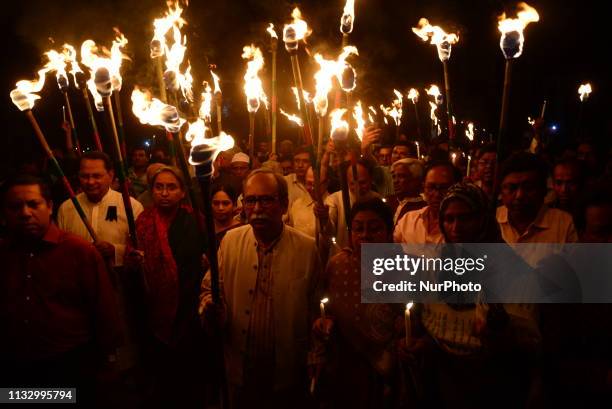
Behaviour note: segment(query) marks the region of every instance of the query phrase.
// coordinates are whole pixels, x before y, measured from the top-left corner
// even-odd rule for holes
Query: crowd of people
[[[225,407],[384,408],[510,408],[589,407],[602,400],[612,405],[612,312],[607,304],[538,305],[534,304],[417,304],[412,311],[410,337],[405,334],[404,305],[361,303],[361,244],[394,242],[408,244],[495,243],[508,245],[508,263],[518,260],[537,266],[538,253],[513,253],[512,246],[519,243],[612,243],[612,162],[586,140],[560,151],[514,152],[499,163],[495,146],[477,143],[463,148],[464,154],[448,140],[421,141],[420,151],[403,135],[391,144],[382,144],[381,129],[367,128],[360,146],[348,148],[327,143],[317,170],[309,149],[286,139],[273,152],[268,142],[258,143],[254,158],[238,147],[217,156],[209,199],[212,205],[216,243],[209,242],[202,228],[200,193],[190,196],[194,174],[183,174],[163,149],[133,148],[128,173],[136,239],[130,239],[129,222],[111,158],[103,152],[86,152],[77,157],[71,179],[78,192],[76,198],[97,236],[93,240],[74,204],[42,168],[26,167],[3,183],[0,294],[0,324],[6,331],[0,342],[0,387],[78,387],[78,402],[85,407]],[[220,277],[220,301],[215,303],[207,250],[216,244]],[[320,299],[328,297],[324,315],[320,314]]]

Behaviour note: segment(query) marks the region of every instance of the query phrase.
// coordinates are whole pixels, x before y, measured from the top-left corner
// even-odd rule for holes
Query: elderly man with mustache
[[[252,407],[254,401],[261,407],[294,407],[305,400],[307,352],[310,331],[309,324],[318,305],[314,297],[314,288],[320,265],[314,239],[283,223],[282,217],[288,206],[288,187],[284,177],[263,168],[249,174],[244,183],[244,207],[249,224],[227,232],[218,250],[222,306],[213,305],[210,289],[210,273],[206,275],[202,285],[201,308],[205,325],[210,327],[219,326],[224,330],[225,362],[231,408]]]

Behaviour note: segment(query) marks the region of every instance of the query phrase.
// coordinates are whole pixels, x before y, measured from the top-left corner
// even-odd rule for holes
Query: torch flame
[[[349,92],[355,88],[356,84],[356,76],[353,68],[345,60],[351,55],[358,55],[358,51],[356,47],[352,46],[346,46],[336,60],[327,60],[320,54],[315,54],[314,58],[319,65],[320,69],[314,74],[316,91],[313,100],[317,114],[322,117],[326,115],[328,107],[328,95],[331,90],[333,85],[332,78],[335,77],[341,85],[344,91]],[[344,73],[349,73],[348,82],[343,80]]]
[[[466,137],[471,141],[475,140],[474,139],[474,126],[473,122],[469,122],[467,125],[467,129],[465,131]]]
[[[150,53],[151,58],[155,58],[164,55],[166,48],[166,35],[170,29],[174,26],[181,28],[186,22],[181,16],[183,10],[178,2],[168,2],[168,11],[166,11],[165,16],[154,20],[154,35],[151,42]]]
[[[440,26],[432,26],[426,18],[421,18],[418,23],[418,27],[413,27],[412,30],[415,34],[425,41],[430,40],[431,45],[436,45],[438,51],[439,59],[442,61],[447,61],[450,57],[452,45],[457,43],[459,39],[458,35],[453,33],[448,34]]]
[[[283,34],[283,41],[285,42],[285,46],[288,51],[293,51],[297,50],[298,44],[299,41],[310,35],[311,31],[306,22],[302,20],[302,16],[300,10],[296,7],[292,13],[293,23],[284,25]]]
[[[286,113],[281,107],[280,112],[280,113],[284,115],[289,120],[297,124],[298,126],[303,127],[304,125],[302,120],[299,116],[292,114],[290,114]]]
[[[434,97],[434,100],[436,104],[441,105],[443,101],[443,99],[442,95],[438,86],[434,84],[432,84],[429,89],[426,89],[426,93],[429,95]]]
[[[264,60],[261,50],[253,45],[243,47],[242,58],[248,60],[247,65],[247,69],[244,78],[245,82],[244,89],[247,99],[247,106],[248,112],[253,113],[257,112],[260,105],[260,101],[263,101],[267,108],[267,98],[262,86],[262,82],[258,75],[264,64]]]
[[[205,121],[205,123],[210,123],[211,121],[212,98],[212,94],[210,86],[207,81],[203,81],[204,90],[201,94],[202,101],[199,112],[199,117]]]
[[[504,12],[499,18],[498,28],[501,34],[500,45],[506,59],[512,59],[517,58],[523,53],[524,37],[524,30],[529,23],[539,21],[539,15],[536,9],[521,1],[517,6],[519,10],[515,19],[507,18]]]
[[[120,73],[120,69],[124,59],[130,60],[128,56],[124,54],[122,50],[125,48],[128,42],[127,38],[117,29],[115,27],[116,37],[112,44],[111,49],[111,69],[110,69],[113,86],[114,91],[120,91],[122,84],[122,78]]]
[[[168,105],[153,97],[149,91],[142,91],[136,86],[131,94],[132,106],[132,111],[141,123],[156,126],[164,127],[168,132],[177,133],[186,121],[180,117],[175,106]]]
[[[278,39],[278,36],[275,30],[274,29],[274,25],[273,23],[269,23],[269,25],[266,31],[269,33],[272,38]]]
[[[58,86],[62,91],[67,90],[68,86],[68,80],[66,72],[66,64],[65,55],[58,52],[54,50],[50,50],[44,53],[49,60],[45,66],[48,72],[56,71],[56,77]]]
[[[47,72],[47,68],[43,68],[38,71],[38,79],[33,81],[21,80],[16,83],[16,88],[10,92],[10,96],[14,104],[22,111],[32,109],[36,100],[41,98],[39,95],[33,94],[41,91],[44,86],[45,76]]]
[[[413,104],[416,104],[418,102],[419,94],[418,90],[414,89],[416,88],[411,88],[408,93],[407,98],[411,100]]]
[[[296,99],[297,107],[299,109],[301,108],[300,103],[299,95],[297,87],[291,87],[293,93]],[[311,97],[310,93],[305,90],[303,90],[303,95],[305,103],[308,104],[312,103],[313,101]]]
[[[356,122],[357,126],[355,129],[355,131],[360,141],[362,141],[365,130],[366,121],[364,118],[364,112],[362,108],[361,101],[358,101],[353,109],[353,116]]]
[[[120,91],[122,84],[122,78],[120,72],[122,61],[130,58],[121,51],[128,42],[124,35],[115,29],[116,33],[116,37],[112,45],[110,53],[105,47],[100,49],[93,40],[87,40],[82,43],[81,48],[81,63],[86,66],[91,70],[92,74],[88,84],[89,89],[98,89],[98,86],[104,86],[109,92],[116,91]],[[105,69],[110,77],[110,84],[99,84],[96,87],[95,78],[95,72]],[[95,94],[93,98],[97,98]]]
[[[406,304],[406,311],[412,310],[411,309],[413,306],[413,302],[410,302]]]
[[[344,7],[342,16],[340,22],[340,31],[344,34],[350,34],[353,29],[355,14],[354,9],[354,0],[347,0]]]
[[[585,83],[587,84],[582,84],[579,86],[578,93],[580,97],[579,97],[581,102],[583,102],[587,99],[588,99],[592,91],[592,88],[590,83]]]
[[[234,144],[234,139],[229,135],[222,131],[218,136],[211,138],[205,138],[206,131],[206,127],[203,120],[200,118],[193,123],[189,123],[189,127],[186,136],[186,140],[191,142],[192,148],[189,163],[195,166],[201,163],[194,160],[194,151],[199,146],[204,145],[209,147],[213,150],[212,155],[206,155],[212,164],[220,152],[233,148]]]
[[[164,79],[166,82],[166,87],[171,91],[176,92],[180,89],[185,99],[189,101],[193,101],[193,95],[192,86],[193,80],[190,73],[190,64],[183,73],[180,68],[183,61],[186,50],[186,36],[181,36],[180,29],[176,26],[172,26],[173,42],[171,47],[166,46],[165,50],[166,58],[166,70],[164,74]]]
[[[431,101],[428,101],[431,109],[430,112],[430,117],[432,121],[433,126],[437,127],[437,134],[440,135],[441,133],[441,128],[439,124],[438,117],[437,119],[436,113],[438,106],[437,104]]]
[[[380,107],[381,111],[386,115],[391,117],[394,121],[397,127],[399,127],[401,123],[402,114],[403,112],[402,108],[403,104],[403,96],[398,90],[394,89],[393,91],[397,98],[393,99],[391,107],[385,107],[381,103]]]
[[[348,137],[349,126],[347,121],[343,119],[343,115],[346,113],[347,109],[341,108],[343,109],[335,109],[330,113],[331,125],[330,135],[331,139],[335,142],[341,142],[345,141]]]
[[[76,87],[79,88],[79,84],[76,78],[78,73],[84,74],[79,65],[77,59],[77,54],[76,50],[71,44],[65,44],[61,47],[63,48],[62,52],[64,56],[66,63],[70,63],[70,73],[73,77],[74,81]]]
[[[374,117],[375,118],[377,114],[376,110],[373,106],[369,106],[368,109],[368,118],[370,123],[374,123],[375,121]]]
[[[326,115],[328,107],[328,95],[332,88],[332,79],[335,74],[335,62],[333,61],[324,59],[319,53],[314,56],[316,62],[319,64],[320,68],[314,75],[315,83],[315,95],[313,100],[316,113],[322,118]]]
[[[220,82],[220,78],[212,71],[210,71],[213,79],[214,87],[214,94],[221,94]]]

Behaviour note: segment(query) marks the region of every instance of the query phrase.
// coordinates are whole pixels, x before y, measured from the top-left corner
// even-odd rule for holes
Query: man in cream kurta
[[[282,215],[286,212],[288,201],[287,186],[283,177],[265,169],[257,169],[246,178],[244,194],[245,211],[250,224],[229,231],[222,241],[218,253],[222,304],[225,311],[223,323],[225,334],[225,360],[231,408],[251,407],[255,400],[263,407],[281,402],[288,404],[300,401],[300,391],[305,391],[306,360],[311,320],[318,304],[313,294],[320,267],[315,240],[282,223]],[[201,308],[206,320],[211,318],[210,311],[215,309],[211,299],[210,272],[202,283]]]
[[[78,194],[77,198],[100,241],[94,244],[105,258],[113,262],[113,266],[122,266],[129,232],[126,213],[120,193],[109,188],[113,178],[112,166],[107,156],[100,152],[91,152],[83,155],[80,165],[79,178],[83,193]],[[84,224],[80,218],[72,202],[68,199],[60,206],[57,217],[58,226],[63,230],[73,233],[87,240],[92,240]],[[130,198],[135,220],[144,208],[136,199]]]

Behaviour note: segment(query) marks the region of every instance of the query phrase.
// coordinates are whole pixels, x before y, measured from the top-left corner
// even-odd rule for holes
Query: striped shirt
[[[247,369],[246,373],[248,378],[253,377],[257,379],[271,381],[273,379],[275,363],[275,342],[273,299],[273,277],[271,272],[273,249],[280,239],[281,235],[266,247],[261,243],[257,244],[258,267],[257,276],[250,314],[249,327],[247,338],[247,348],[246,352],[247,362]],[[252,372],[257,367],[257,373]]]

